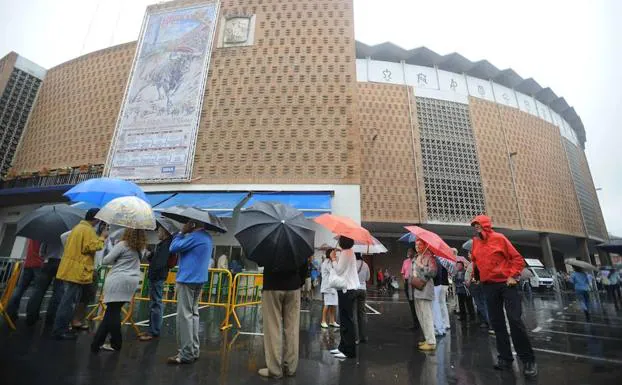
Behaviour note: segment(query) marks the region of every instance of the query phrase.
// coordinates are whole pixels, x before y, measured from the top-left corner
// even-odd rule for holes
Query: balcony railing
[[[89,179],[98,178],[102,176],[103,170],[102,168],[92,169],[82,171],[78,168],[74,168],[69,171],[54,171],[46,175],[40,175],[22,176],[11,179],[6,179],[0,182],[0,189],[24,188],[41,187],[68,185],[74,185]]]

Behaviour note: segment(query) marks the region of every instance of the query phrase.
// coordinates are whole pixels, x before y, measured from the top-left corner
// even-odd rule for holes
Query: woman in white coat
[[[329,287],[329,280],[330,274],[334,274],[333,261],[336,261],[336,250],[331,248],[331,249],[326,250],[326,256],[323,261],[321,267],[321,273],[322,279],[321,288],[321,292],[323,296],[324,306],[323,306],[321,327],[324,328],[333,327],[337,328],[340,326],[336,321],[336,308],[338,304],[338,297],[336,289]]]

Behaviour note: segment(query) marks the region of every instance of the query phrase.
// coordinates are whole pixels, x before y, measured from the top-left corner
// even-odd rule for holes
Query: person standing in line
[[[356,294],[356,304],[357,312],[356,316],[357,332],[357,336],[356,343],[367,343],[368,339],[366,330],[367,330],[366,300],[367,294],[367,282],[370,278],[370,271],[369,267],[362,257],[361,253],[355,253],[356,258],[357,270],[360,285]]]
[[[434,300],[434,290],[433,279],[436,275],[437,271],[437,265],[435,257],[429,249],[427,244],[423,241],[417,238],[415,245],[417,253],[417,257],[412,266],[411,281],[413,298],[415,299],[415,307],[419,322],[425,338],[426,339],[418,344],[419,349],[423,351],[432,351],[436,349],[436,337],[434,331],[434,324],[432,308],[432,303]]]
[[[578,267],[573,267],[574,271],[571,275],[570,279],[574,286],[576,296],[581,308],[585,315],[585,317],[588,322],[591,320],[590,311],[590,294],[591,286],[593,278],[591,274],[586,273],[582,268]]]
[[[217,262],[217,266],[215,266],[219,269],[227,270],[228,268],[228,257],[226,254],[222,254],[218,259]]]
[[[13,293],[6,307],[6,312],[13,321],[16,321],[18,317],[18,312],[22,297],[30,285],[36,283],[41,274],[41,270],[43,265],[43,260],[40,254],[40,242],[32,239],[27,240],[26,256],[17,285],[16,285]]]
[[[304,284],[302,292],[302,300],[310,304],[313,298],[313,292],[312,277],[311,277],[313,266],[313,256],[310,256],[307,262],[307,266],[305,270],[307,271],[307,276],[305,277]]]
[[[99,237],[94,228],[100,221],[95,217],[100,209],[89,209],[81,222],[73,228],[67,238],[62,258],[57,273],[56,279],[64,281],[64,292],[56,314],[52,335],[55,339],[66,340],[72,340],[77,338],[76,334],[70,332],[69,327],[74,314],[76,305],[79,301],[85,286],[91,285],[93,281],[95,253],[104,248],[104,243],[108,236],[108,231],[104,230]]]
[[[33,325],[39,320],[42,301],[50,285],[53,280],[53,293],[48,303],[46,311],[45,324],[49,326],[53,324],[58,306],[63,295],[63,286],[62,281],[55,279],[63,252],[63,247],[59,238],[58,242],[50,243],[42,243],[40,249],[40,255],[44,261],[41,273],[35,283],[35,289],[27,304],[26,317],[26,321],[29,326]]]
[[[336,289],[329,286],[329,279],[331,274],[334,274],[333,262],[336,261],[336,250],[331,248],[326,251],[326,256],[321,265],[321,292],[323,295],[323,300],[324,304],[322,312],[321,328],[326,328],[333,327],[337,328],[340,326],[336,321],[336,308],[338,304],[338,297]]]
[[[121,319],[121,307],[132,300],[140,281],[140,257],[146,246],[145,230],[125,229],[121,241],[114,246],[108,255],[103,257],[102,264],[112,266],[106,277],[103,289],[103,297],[106,308],[104,317],[96,332],[91,345],[91,351],[96,354],[101,349],[109,351],[119,351],[122,346]],[[110,344],[104,344],[109,334],[110,336]]]
[[[258,373],[261,377],[270,378],[278,378],[295,376],[297,369],[299,357],[300,314],[301,304],[301,289],[308,274],[309,264],[308,260],[295,270],[285,271],[276,269],[272,266],[263,266],[263,272],[264,282],[262,298],[263,329],[264,335],[264,348],[266,363],[266,368],[259,369]]]
[[[446,332],[450,327],[448,311],[446,299],[449,285],[449,274],[446,268],[441,264],[437,262],[437,273],[433,280],[434,286],[434,299],[432,309],[433,309],[434,323],[434,327],[436,336],[439,337],[445,336]],[[457,249],[453,254],[457,256]]]
[[[496,335],[496,341],[499,360],[493,367],[497,370],[503,370],[512,368],[513,357],[504,312],[504,308],[509,323],[512,340],[518,356],[524,364],[523,374],[527,377],[534,377],[538,374],[538,370],[533,349],[525,326],[521,318],[522,313],[521,298],[516,285],[521,272],[525,265],[524,259],[505,236],[494,231],[489,217],[482,215],[474,218],[471,224],[477,232],[477,236],[473,238],[473,246],[471,251],[474,265],[478,268],[488,307],[489,317]]]
[[[354,241],[348,237],[340,236],[338,243],[341,250],[338,260],[334,265],[334,272],[345,280],[345,288],[337,291],[338,295],[338,303],[340,320],[341,324],[340,329],[340,343],[338,348],[330,351],[337,359],[356,358],[356,333],[354,321],[354,310],[356,299],[357,291],[360,285],[356,267],[356,261],[353,249]]]
[[[608,276],[604,277],[604,271],[600,271],[603,276],[603,280],[602,281],[605,287],[605,289],[609,298],[614,304],[616,310],[620,310],[620,306],[622,303],[618,290],[619,282],[619,274],[615,269],[611,269],[607,271]]]
[[[463,321],[474,320],[475,316],[475,312],[472,298],[467,288],[466,271],[463,262],[457,262],[456,267],[456,273],[454,277],[454,281],[456,292],[458,297],[460,313],[458,320]]]
[[[412,289],[410,284],[410,280],[412,271],[412,264],[416,256],[415,252],[413,248],[408,248],[407,255],[403,262],[401,270],[401,274],[404,282],[404,289],[406,298],[409,304],[413,321],[413,325],[410,330],[419,330],[419,323],[417,317],[414,303],[414,299],[412,296]]]
[[[209,274],[208,270],[211,260],[213,244],[212,237],[206,230],[203,224],[191,219],[172,240],[169,251],[179,255],[176,291],[177,295],[177,314],[176,321],[179,350],[178,354],[168,358],[167,362],[174,365],[194,363],[200,356],[199,330],[199,314],[198,303],[203,285],[208,282]]]
[[[161,328],[163,321],[163,312],[164,306],[162,301],[164,284],[168,276],[169,268],[168,263],[171,256],[170,247],[172,241],[172,237],[163,226],[158,226],[158,238],[160,242],[156,246],[154,252],[149,257],[149,267],[148,271],[149,287],[150,307],[149,326],[148,333],[139,337],[139,341],[147,341],[160,337]]]
[[[494,331],[492,328],[490,321],[485,297],[480,280],[479,271],[472,262],[467,269],[467,271],[472,270],[470,275],[471,279],[467,281],[467,286],[475,303],[480,320],[480,328],[487,329],[489,334],[494,335]]]
[[[76,306],[71,324],[72,330],[88,330],[89,326],[86,319],[89,305],[96,302],[97,293],[99,286],[99,270],[102,265],[103,257],[110,251],[118,240],[117,238],[121,236],[122,232],[116,230],[115,234],[110,234],[104,242],[104,247],[95,253],[93,274],[93,278],[91,284],[83,286],[79,301]],[[96,227],[96,233],[98,236],[104,231],[109,231],[108,225],[103,222],[99,222]]]

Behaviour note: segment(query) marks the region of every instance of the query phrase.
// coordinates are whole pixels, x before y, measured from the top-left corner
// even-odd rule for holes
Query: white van
[[[535,289],[539,288],[543,289],[545,288],[549,289],[553,288],[554,282],[553,276],[547,271],[542,263],[539,259],[531,258],[525,258],[527,266],[526,268],[534,275],[530,279],[530,283],[531,287]]]

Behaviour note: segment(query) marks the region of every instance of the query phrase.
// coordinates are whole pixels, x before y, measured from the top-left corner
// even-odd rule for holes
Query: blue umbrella
[[[150,202],[141,188],[134,183],[120,179],[103,177],[88,180],[77,185],[72,188],[63,195],[75,202],[84,202],[95,205],[97,207],[102,207],[112,200],[120,197],[129,196],[135,196],[147,202]]]
[[[416,240],[416,236],[413,234],[409,232],[400,237],[398,240],[399,241],[405,243],[409,243],[407,244],[414,243]]]

